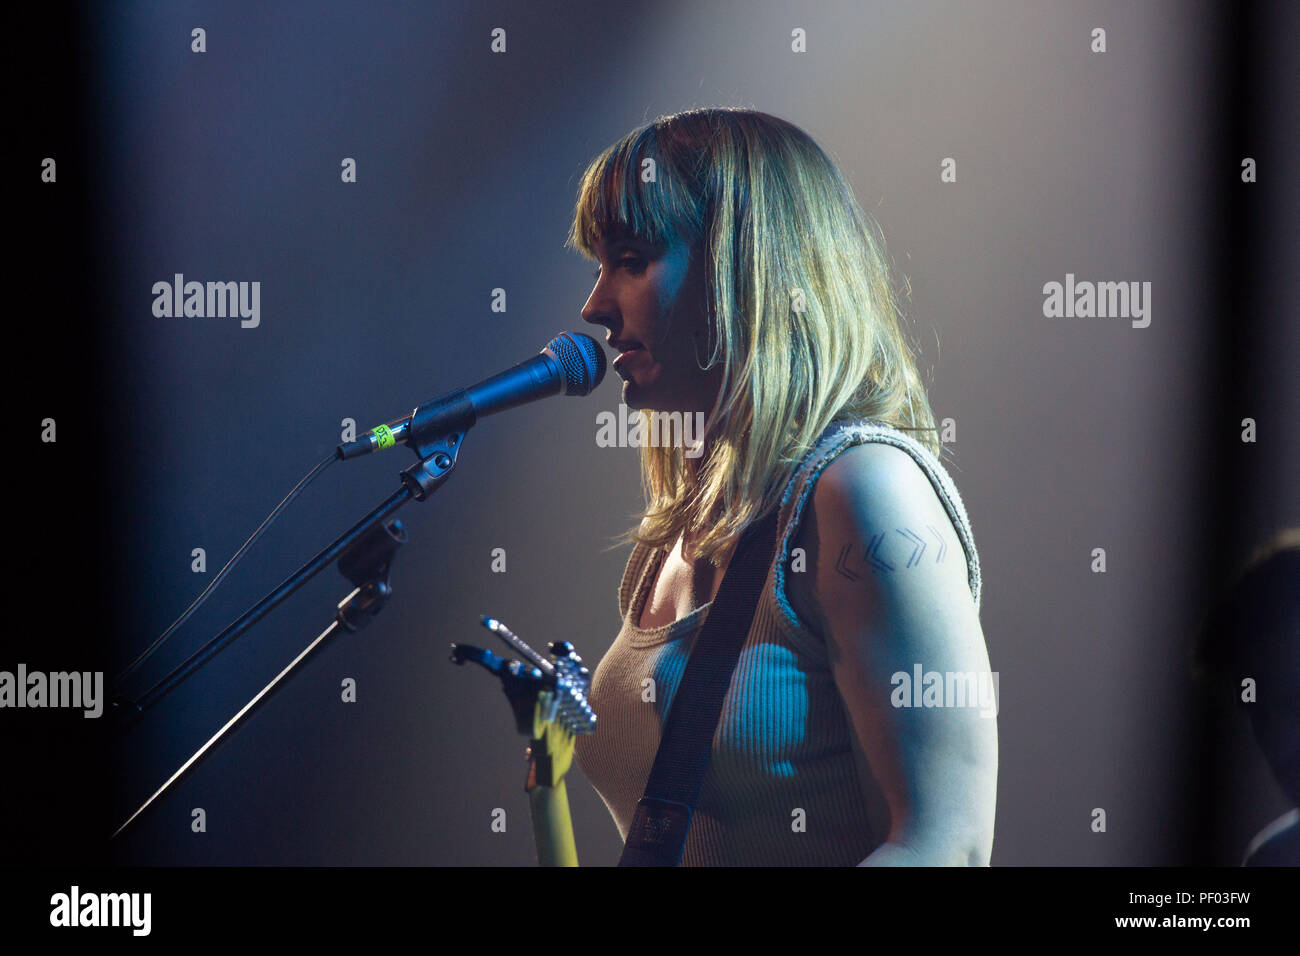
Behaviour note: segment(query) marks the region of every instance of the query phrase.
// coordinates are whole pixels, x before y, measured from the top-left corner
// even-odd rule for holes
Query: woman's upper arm
[[[992,845],[997,775],[996,684],[968,581],[965,554],[951,522],[926,475],[904,450],[876,443],[848,449],[826,468],[815,486],[806,528],[800,535],[808,556],[805,602],[824,634],[834,678],[891,812],[890,844],[909,848],[921,861],[987,864]]]

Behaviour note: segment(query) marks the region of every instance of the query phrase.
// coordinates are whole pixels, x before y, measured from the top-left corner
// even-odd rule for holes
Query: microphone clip
[[[401,482],[411,491],[413,499],[423,501],[445,482],[454,468],[466,432],[462,430],[445,433],[435,440],[422,441],[416,453],[420,460],[400,473]]]

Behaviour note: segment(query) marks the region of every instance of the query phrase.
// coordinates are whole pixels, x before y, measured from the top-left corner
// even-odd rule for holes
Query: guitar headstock
[[[500,622],[485,615],[481,623],[530,662],[506,661],[489,651],[468,645],[452,644],[452,661],[458,664],[470,659],[498,675],[514,711],[519,732],[537,738],[536,730],[543,725],[553,725],[572,736],[595,733],[596,717],[588,700],[590,673],[570,642],[560,640],[549,645],[549,658],[536,652]]]

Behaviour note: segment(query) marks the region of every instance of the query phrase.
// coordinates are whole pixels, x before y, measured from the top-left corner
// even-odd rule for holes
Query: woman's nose
[[[611,307],[609,302],[604,296],[602,283],[598,280],[580,312],[581,318],[586,322],[594,324],[608,324],[608,318],[611,313]]]

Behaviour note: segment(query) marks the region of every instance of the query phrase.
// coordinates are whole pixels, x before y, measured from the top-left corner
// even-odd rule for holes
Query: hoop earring
[[[701,333],[697,330],[693,335],[693,348],[695,355],[697,366],[702,372],[706,372],[712,369],[716,363],[716,356],[712,355],[713,349],[706,349],[710,354],[710,359],[707,366],[702,364],[700,360],[698,342]],[[707,346],[708,335],[706,328],[705,333]]]

